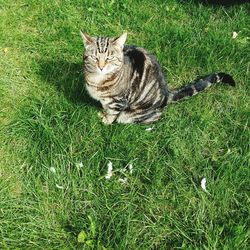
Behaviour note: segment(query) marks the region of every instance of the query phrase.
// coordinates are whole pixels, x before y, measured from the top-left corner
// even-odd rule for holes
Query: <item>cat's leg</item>
[[[146,124],[154,122],[160,119],[162,112],[162,111],[158,109],[156,110],[143,110],[137,111],[139,110],[133,111],[122,111],[119,115],[116,120],[119,123],[141,123]]]
[[[116,118],[116,116],[114,116],[108,115],[105,111],[101,111],[97,113],[99,114],[98,115],[101,119],[104,124],[109,124],[113,123],[113,122]]]
[[[111,114],[107,112],[111,112],[109,110],[107,111],[102,113],[101,115],[102,121],[103,123],[108,125],[111,124],[116,120],[117,116],[119,113],[117,114]]]
[[[158,111],[160,110],[156,111],[155,111],[150,114],[144,115],[143,115],[140,117],[134,120],[138,123],[141,123],[146,124],[154,122],[159,120],[162,114],[162,111]]]
[[[127,103],[119,101],[112,99],[112,101],[104,103],[102,103],[103,105],[104,110],[100,116],[100,114],[98,115],[102,118],[102,122],[106,124],[111,124],[116,120],[120,113],[121,112],[125,109]]]

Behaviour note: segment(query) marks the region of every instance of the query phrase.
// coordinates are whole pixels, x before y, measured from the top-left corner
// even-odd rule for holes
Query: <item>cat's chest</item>
[[[100,74],[94,74],[92,75],[87,75],[86,78],[86,88],[90,95],[95,99],[99,101],[102,101],[106,99],[104,98],[109,98],[113,95],[115,95],[119,94],[122,90],[121,86],[122,86],[117,79],[117,75],[107,76]]]
[[[107,98],[109,98],[117,91],[113,88],[115,87],[107,81],[97,85],[87,81],[86,88],[90,95],[91,96],[95,99],[99,101],[103,101]]]
[[[95,99],[99,101],[102,99],[102,94],[99,90],[98,87],[91,85],[87,83],[86,86],[86,88],[88,92],[90,95],[91,96]]]
[[[104,74],[100,73],[96,73],[94,74],[86,74],[86,80],[89,84],[94,85],[99,85],[106,81],[107,80],[107,76]]]

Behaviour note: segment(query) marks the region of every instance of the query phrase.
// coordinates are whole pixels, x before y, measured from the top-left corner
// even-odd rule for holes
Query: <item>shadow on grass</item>
[[[66,98],[71,102],[78,104],[84,104],[92,106],[100,107],[100,104],[91,98],[88,94],[85,88],[84,84],[83,70],[82,63],[74,63],[60,60],[56,61],[50,60],[46,61],[41,60],[39,63],[39,73],[43,80],[44,80],[49,84],[54,85],[58,90],[63,92]]]

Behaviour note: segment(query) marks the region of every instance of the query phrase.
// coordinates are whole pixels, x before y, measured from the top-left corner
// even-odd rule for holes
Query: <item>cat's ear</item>
[[[81,29],[80,34],[83,40],[83,42],[85,46],[86,47],[90,45],[92,42],[93,44],[93,40],[85,31],[84,33]]]
[[[123,48],[126,41],[127,36],[127,32],[124,33],[120,36],[114,39],[113,43],[119,47]]]

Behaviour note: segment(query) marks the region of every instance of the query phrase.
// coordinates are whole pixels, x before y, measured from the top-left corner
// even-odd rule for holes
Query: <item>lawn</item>
[[[224,6],[204,4],[200,1],[156,0],[94,1],[46,0],[42,1],[26,0],[0,1],[0,249],[168,249],[247,249],[250,235],[249,224],[250,152],[249,147],[250,138],[249,127],[250,107],[249,84],[249,4]],[[171,89],[202,75],[217,71],[230,72],[237,84],[235,88],[225,85],[218,85],[188,100],[167,107],[161,120],[151,125],[127,125],[115,124],[108,126],[101,123],[97,114],[101,107],[91,99],[85,91],[82,64],[83,45],[79,33],[80,28],[92,35],[117,36],[128,30],[128,43],[142,46],[157,56]],[[110,161],[113,165],[113,176],[109,179],[105,178]],[[207,192],[201,188],[201,181],[205,177]],[[237,38],[232,38],[232,32],[237,32]]]

